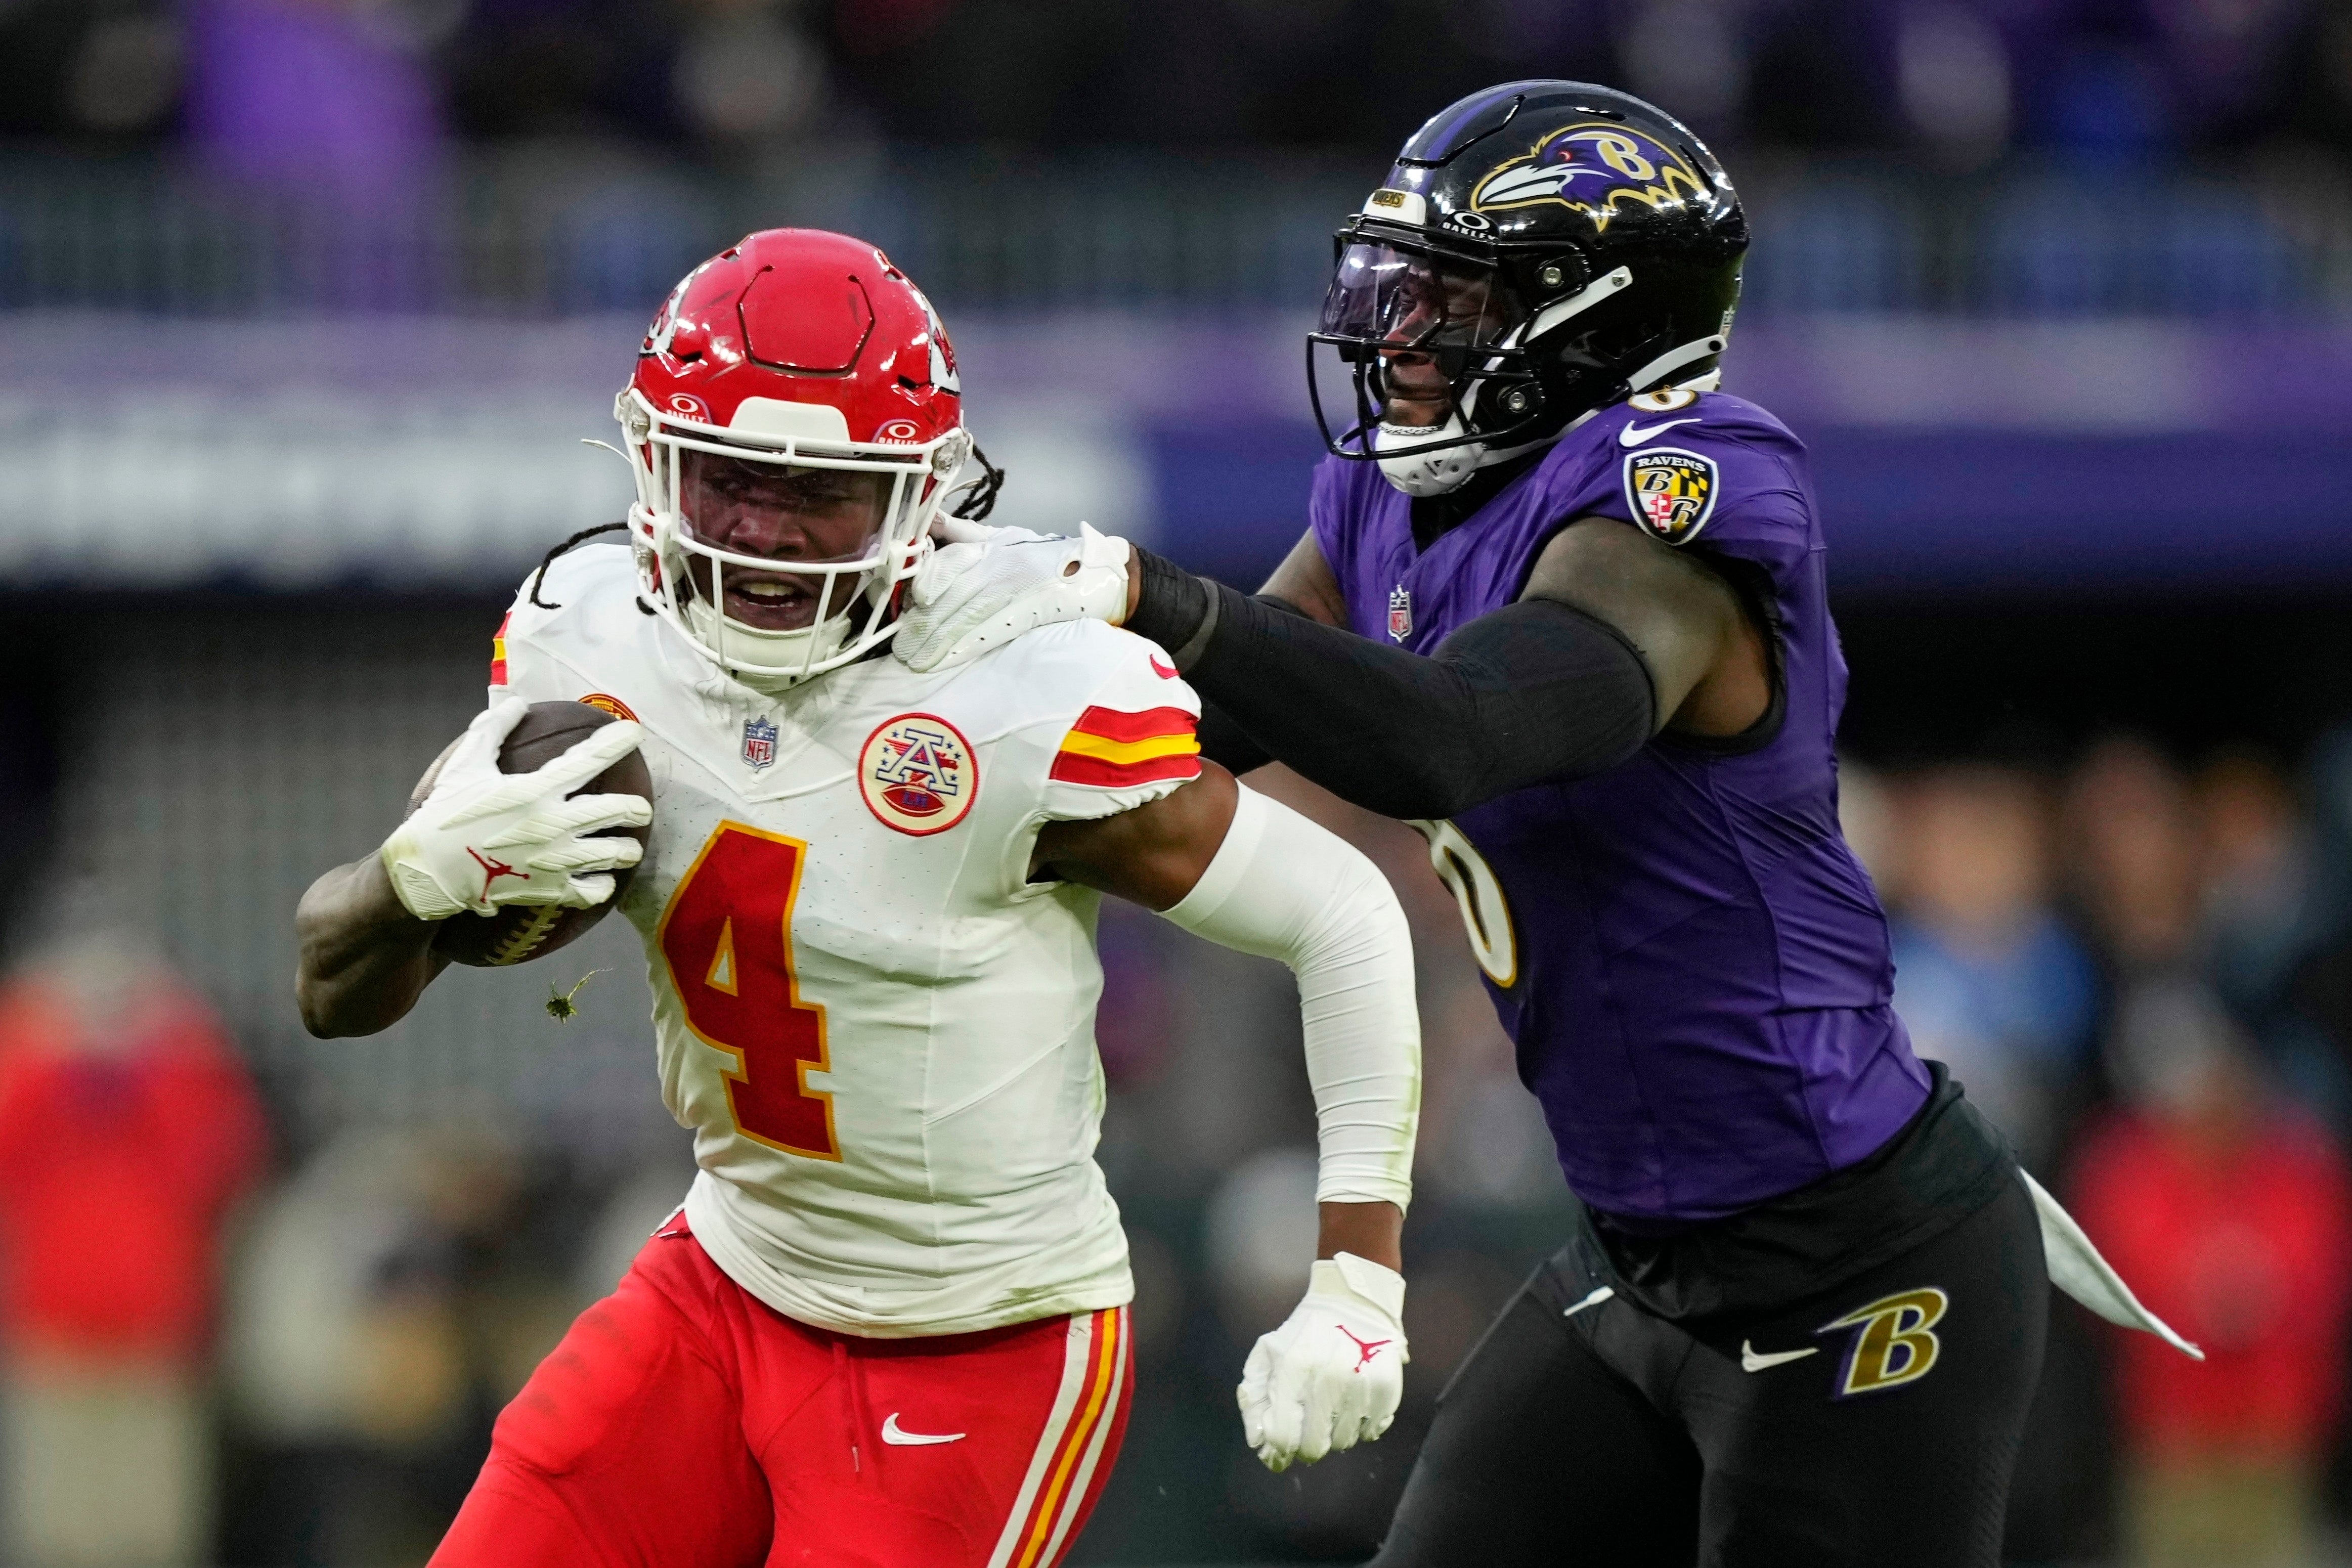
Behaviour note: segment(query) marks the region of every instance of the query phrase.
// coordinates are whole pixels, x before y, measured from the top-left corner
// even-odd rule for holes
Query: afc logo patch
[[[635,721],[637,717],[627,705],[617,698],[603,692],[593,692],[577,699],[581,703],[609,714],[615,719]]]
[[[1407,587],[1400,584],[1392,589],[1388,601],[1387,632],[1393,641],[1402,643],[1411,636],[1412,626],[1412,593]]]
[[[1634,452],[1624,460],[1623,481],[1627,503],[1642,527],[1671,545],[1685,542],[1701,531],[1710,516],[1720,488],[1719,469],[1714,459],[1676,448],[1656,448]]]
[[[1843,1398],[1901,1386],[1925,1377],[1937,1363],[1941,1342],[1933,1330],[1949,1310],[1949,1295],[1939,1288],[1925,1287],[1884,1297],[1825,1324],[1817,1332],[1825,1333],[1841,1329],[1855,1329],[1835,1391],[1836,1397]]]
[[[863,799],[878,820],[894,830],[912,836],[929,836],[953,827],[968,815],[977,796],[977,770],[971,744],[951,723],[932,714],[908,713],[887,720],[870,734],[860,753],[858,783]]]
[[[772,721],[761,716],[754,716],[745,721],[742,732],[741,755],[745,763],[754,771],[764,770],[774,763],[777,757],[778,728]]]

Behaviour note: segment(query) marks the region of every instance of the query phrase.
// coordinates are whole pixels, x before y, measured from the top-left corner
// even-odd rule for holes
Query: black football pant
[[[1748,1321],[1703,1324],[1696,1335],[1612,1294],[1570,1247],[1538,1268],[1444,1390],[1376,1568],[1998,1568],[2009,1480],[2043,1357],[2048,1288],[2036,1215],[2021,1182],[1955,1226],[1824,1294]]]

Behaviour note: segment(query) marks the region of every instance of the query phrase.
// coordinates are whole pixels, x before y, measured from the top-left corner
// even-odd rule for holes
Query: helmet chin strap
[[[688,623],[710,647],[723,650],[719,660],[730,679],[769,696],[776,696],[824,672],[824,662],[841,648],[848,631],[847,616],[832,615],[807,626],[784,630],[758,629],[726,616],[698,596],[682,606]],[[737,659],[765,668],[745,668]]]
[[[1461,414],[1455,410],[1438,426],[1402,426],[1383,422],[1377,426],[1374,444],[1379,468],[1392,486],[1409,496],[1423,498],[1447,493],[1465,482],[1487,459],[1487,447],[1478,441],[1433,451],[1419,450],[1437,442],[1459,439],[1465,433]]]
[[[798,628],[769,629],[751,626],[725,615],[719,604],[709,602],[698,592],[684,598],[677,607],[691,630],[716,658],[730,679],[768,696],[774,697],[825,671],[825,661],[843,647],[850,632],[850,612],[857,595],[852,588],[848,604]],[[829,597],[842,588],[839,578],[826,578],[821,590],[820,608],[830,609]],[[723,590],[725,563],[709,562],[715,592]]]
[[[1551,444],[1591,416],[1588,413],[1559,431],[1513,446],[1496,448],[1480,440],[1433,451],[1427,448],[1465,435],[1465,423],[1484,385],[1474,385],[1466,395],[1454,404],[1441,426],[1423,427],[1396,426],[1383,422],[1378,426],[1373,447],[1387,454],[1378,458],[1378,466],[1391,486],[1416,499],[1450,493],[1468,481],[1479,469]]]
[[[1411,497],[1424,498],[1448,493],[1461,487],[1480,469],[1559,440],[1602,411],[1597,408],[1584,413],[1551,435],[1507,447],[1496,448],[1474,441],[1436,450],[1417,450],[1458,438],[1465,433],[1464,418],[1479,388],[1475,389],[1436,426],[1405,426],[1381,423],[1377,427],[1374,442],[1379,468],[1392,486]],[[1680,367],[1724,351],[1727,340],[1719,334],[1677,346],[1638,370],[1630,382],[1637,390]],[[1696,392],[1719,389],[1719,368],[1678,385]]]
[[[1551,444],[1593,417],[1598,409],[1579,416],[1559,431],[1529,442],[1496,449],[1477,441],[1439,451],[1418,453],[1407,450],[1377,459],[1383,476],[1398,489],[1417,499],[1444,494],[1461,487],[1480,469]],[[1424,443],[1462,434],[1461,416],[1453,414],[1444,425],[1436,427],[1379,426],[1375,441],[1376,451],[1392,435],[1401,439],[1416,438]]]

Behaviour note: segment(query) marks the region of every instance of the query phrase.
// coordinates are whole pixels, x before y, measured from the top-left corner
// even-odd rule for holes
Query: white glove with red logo
[[[632,837],[598,837],[614,826],[642,826],[651,820],[650,804],[631,794],[566,796],[642,743],[643,729],[629,720],[607,723],[535,772],[508,775],[497,766],[500,746],[530,706],[511,697],[477,715],[440,768],[427,796],[381,847],[380,857],[402,905],[420,920],[436,921],[467,911],[487,915],[508,904],[590,908],[611,897],[614,884],[609,871],[639,862],[643,848]]]
[[[1118,624],[1127,612],[1129,542],[1081,522],[1079,537],[1046,536],[1018,528],[988,528],[955,520],[934,526],[934,537],[943,540],[917,570],[892,645],[895,655],[911,668],[924,672],[956,666],[1037,627],[1087,617]]]
[[[1389,1428],[1402,1398],[1403,1364],[1410,1359],[1401,1317],[1406,1282],[1396,1271],[1342,1251],[1332,1259],[1315,1261],[1307,1295],[1284,1324],[1259,1339],[1247,1360],[1238,1394],[1246,1440],[1271,1471],[1282,1471],[1294,1460],[1307,1463],[1377,1438]]]

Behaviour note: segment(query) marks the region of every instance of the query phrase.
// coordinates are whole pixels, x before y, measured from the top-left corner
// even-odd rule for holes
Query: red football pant
[[[817,1330],[772,1310],[721,1273],[677,1218],[649,1242],[613,1295],[585,1311],[498,1419],[490,1457],[433,1560],[431,1568],[757,1568],[814,1563],[834,1568],[1052,1568],[1075,1540],[1112,1468],[1123,1434],[1133,1378],[1125,1308],[961,1335],[877,1341]]]

